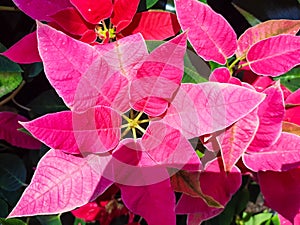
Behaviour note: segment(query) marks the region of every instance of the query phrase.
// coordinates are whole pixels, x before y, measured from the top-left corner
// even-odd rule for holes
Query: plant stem
[[[19,9],[14,7],[8,6],[0,6],[0,11],[7,11],[14,12],[21,11]]]
[[[11,100],[18,94],[25,84],[26,82],[25,83],[24,79],[17,89],[13,92],[12,93],[12,94],[0,102],[0,106],[4,105],[5,104]]]

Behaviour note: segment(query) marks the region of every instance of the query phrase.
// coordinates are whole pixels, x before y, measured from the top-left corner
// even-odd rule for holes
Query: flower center
[[[114,26],[110,23],[108,27],[108,29],[105,22],[106,21],[101,21],[99,25],[96,25],[95,31],[97,34],[98,38],[99,38],[103,41],[101,42],[108,43],[110,39],[111,40],[112,40],[116,38],[116,30]]]
[[[143,112],[138,112],[135,116],[134,113],[131,109],[129,117],[123,114],[122,116],[123,118],[127,123],[124,124],[120,127],[125,129],[122,133],[121,137],[123,138],[130,132],[128,131],[132,131],[133,138],[136,139],[137,139],[137,131],[142,133],[143,134],[147,131],[140,125],[142,124],[149,123],[150,119],[145,119],[141,118],[143,114]]]

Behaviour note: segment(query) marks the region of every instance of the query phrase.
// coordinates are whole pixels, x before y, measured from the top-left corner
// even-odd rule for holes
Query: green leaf
[[[22,81],[22,78],[21,73],[17,72],[0,72],[0,98],[7,94],[11,92],[19,86]]]
[[[6,201],[9,206],[12,207],[16,205],[20,198],[23,192],[23,189],[21,188],[15,191],[7,191],[0,188],[0,198],[1,198]]]
[[[155,5],[159,0],[146,0],[146,5],[147,9],[148,9]]]
[[[3,56],[0,56],[0,73],[7,72],[23,72],[23,71],[20,66],[16,63]]]
[[[271,220],[273,224],[274,225],[280,225],[280,221],[278,215],[279,214],[275,214],[272,218]]]
[[[208,65],[196,54],[190,50],[188,48],[187,51],[184,57],[184,75],[182,81],[182,83],[199,83],[206,82],[208,77],[210,73],[210,69]]]
[[[295,91],[299,88],[300,88],[300,67],[296,67],[294,68],[285,74],[277,77],[274,77],[275,80],[280,80],[280,83],[287,87],[289,89],[294,92]]]
[[[84,220],[77,218],[76,217],[73,225],[86,225],[86,222]]]
[[[37,216],[37,218],[42,225],[62,225],[60,218],[60,215],[52,215],[48,216],[48,215],[46,216]]]
[[[197,0],[203,3],[207,4],[207,1],[205,0]]]
[[[239,190],[232,198],[228,204],[226,206],[223,212],[219,215],[210,220],[208,224],[217,224],[228,225],[232,224],[232,220],[233,222],[236,214],[237,215],[242,211],[245,209],[249,199],[249,192],[247,189],[243,188],[244,189]]]
[[[33,63],[30,67],[29,69],[28,76],[29,78],[33,78],[40,74],[43,70],[43,64],[40,62],[35,62],[37,63]]]
[[[253,216],[251,216],[249,220],[245,221],[244,225],[260,225],[269,220],[272,218],[273,214],[268,212],[262,212],[264,213],[260,213]]]
[[[182,81],[182,83],[199,83],[206,82],[208,77],[210,73],[210,70],[207,64],[196,54],[192,51],[188,49],[187,50],[184,56],[184,73]],[[163,43],[165,42],[163,41],[146,41],[147,47],[150,52]]]
[[[4,52],[4,51],[8,49],[1,43],[0,44],[0,53]]]
[[[21,220],[17,219],[10,219],[0,218],[0,225],[26,225],[26,223]]]
[[[6,202],[2,199],[0,199],[0,217],[7,217],[8,213],[8,206]]]
[[[5,190],[8,191],[14,191],[25,185],[24,183],[26,179],[26,170],[25,166],[23,162],[18,156],[11,154],[6,153],[2,153],[1,155],[0,153],[0,175],[1,173],[0,180],[0,188]]]
[[[27,105],[27,107],[31,109],[30,114],[31,117],[34,118],[41,116],[48,113],[56,112],[66,110],[68,109],[65,105],[63,101],[57,94],[54,90],[51,89],[46,91],[42,93]]]
[[[212,71],[216,69],[217,68],[223,67],[225,66],[212,61],[209,61],[210,69]]]
[[[235,8],[239,11],[248,22],[251,26],[254,26],[260,23],[262,22],[259,20],[251,14],[245,10],[236,5],[237,4],[232,3]]]

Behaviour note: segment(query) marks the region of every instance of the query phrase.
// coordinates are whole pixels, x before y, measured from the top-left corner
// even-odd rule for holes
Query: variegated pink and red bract
[[[150,225],[176,225],[176,214],[187,214],[187,225],[196,225],[221,213],[226,205],[241,186],[242,180],[241,164],[257,179],[267,205],[277,211],[282,219],[300,225],[300,208],[298,196],[299,192],[300,145],[298,112],[299,108],[299,92],[291,93],[285,90],[279,81],[273,81],[271,77],[279,76],[300,64],[300,37],[295,35],[300,28],[300,21],[275,20],[262,23],[247,30],[239,39],[227,21],[205,4],[195,0],[174,0],[177,17],[182,32],[177,35],[178,30],[166,31],[162,39],[177,34],[176,36],[148,52],[145,40],[148,36],[139,34],[144,25],[130,29],[130,24],[137,17],[142,20],[152,16],[150,12],[135,15],[138,1],[133,1],[125,15],[121,14],[127,1],[101,1],[97,2],[74,0],[51,4],[47,13],[36,12],[34,7],[27,8],[23,1],[17,0],[19,7],[35,19],[55,22],[65,29],[68,22],[83,34],[90,26],[110,17],[116,31],[126,35],[109,43],[92,45],[76,39],[48,25],[37,22],[37,48],[48,80],[70,110],[48,114],[28,122],[20,122],[33,136],[51,148],[40,161],[30,184],[8,217],[15,217],[54,214],[72,211],[74,215],[90,210],[97,210],[85,221],[98,220],[105,207],[95,200],[115,184],[120,190],[125,211],[119,213],[140,215]],[[212,71],[208,81],[201,83],[182,83],[183,76],[189,76],[185,71],[184,59],[187,47],[187,40],[202,59],[219,63],[220,67]],[[255,74],[258,78],[255,82],[247,83],[236,77],[237,71]],[[196,152],[196,146],[192,140],[201,141],[208,151],[200,158]],[[64,15],[69,13],[73,21],[66,21]],[[182,193],[176,202],[175,192]],[[79,17],[86,22],[74,23]],[[148,35],[150,39],[159,37]]]

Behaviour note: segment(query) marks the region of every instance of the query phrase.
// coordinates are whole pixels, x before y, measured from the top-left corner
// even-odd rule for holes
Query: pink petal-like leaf
[[[83,35],[87,30],[91,30],[95,29],[95,25],[94,25],[87,23],[77,10],[73,7],[71,7],[62,10],[51,16],[57,24],[61,26],[64,30],[72,34],[77,35]]]
[[[284,119],[283,120],[285,121],[299,125],[300,125],[300,106],[295,106],[297,107],[294,107],[286,109],[284,116]]]
[[[215,68],[217,69],[213,70],[211,74],[210,73],[209,81],[213,82],[228,83],[229,80],[231,76],[230,73],[229,69],[225,67],[221,67],[219,68]]]
[[[70,1],[68,0],[50,0],[52,1],[46,0],[13,0],[13,1],[19,9],[20,9],[29,16],[34,19],[40,20],[43,21],[51,21],[51,19],[49,16],[54,14],[59,11],[63,9],[71,6]]]
[[[138,187],[131,186],[119,185],[122,195],[122,199],[127,208],[134,213],[142,216],[146,220],[148,225],[176,225],[175,206],[175,196],[173,191],[171,187],[169,179],[161,182],[146,186],[136,186]]]
[[[29,135],[24,133],[20,131],[17,130],[23,127],[17,122],[21,121],[23,122],[28,121],[28,119],[22,116],[12,112],[0,112],[0,122],[1,126],[0,131],[0,139],[4,140],[11,144],[11,145],[23,148],[30,149],[40,149],[41,145],[41,143]]]
[[[76,207],[84,205],[89,201],[100,178],[100,173],[91,166],[91,161],[100,156],[95,155],[91,155],[85,158],[77,157],[72,155],[66,154],[61,151],[51,149],[40,161],[30,184],[26,189],[17,205],[10,214],[9,217],[14,217],[38,215],[55,214],[70,211]]]
[[[91,0],[70,0],[70,1],[77,9],[87,22],[94,24],[98,24],[103,20],[107,18],[111,15],[113,9],[113,5],[111,0],[99,0],[95,1]]]
[[[96,108],[92,108],[80,114],[73,113],[70,111],[65,111],[46,115],[29,122],[21,123],[25,128],[31,132],[33,136],[40,140],[52,148],[61,150],[68,153],[77,154],[81,152],[92,152],[96,153],[103,152],[110,150],[118,144],[120,137],[120,129],[121,119],[119,115],[108,107],[98,107]]]
[[[224,171],[222,163],[220,159],[216,159],[206,165],[205,171],[200,173],[200,183],[203,193],[210,196],[216,200],[221,204],[225,206],[230,199],[233,194],[237,191],[241,184],[241,174],[238,168],[234,167],[230,173]],[[223,208],[212,207],[208,206],[206,202],[201,198],[197,198],[193,197],[183,194],[176,206],[176,213],[181,214],[196,214],[192,216],[197,216],[199,220],[198,223],[199,224],[204,220],[206,220],[215,216],[223,211]]]
[[[194,149],[187,139],[182,135],[180,131],[173,128],[166,124],[159,122],[151,122],[142,138],[142,146],[144,150],[150,158],[154,161],[156,165],[158,164],[173,168],[189,170],[198,171],[202,169],[201,163]]]
[[[132,107],[138,111],[142,111],[151,116],[157,116],[161,114],[166,110],[169,103],[180,84],[183,74],[183,59],[186,49],[186,33],[184,33],[163,44],[150,53],[150,54],[145,60],[137,72],[137,74],[130,87],[130,94]]]
[[[95,49],[99,51],[103,58],[105,58],[110,67],[115,70],[120,72],[124,76],[130,80],[134,77],[139,66],[137,64],[142,63],[145,58],[149,54],[147,48],[145,41],[140,33],[132,35],[127,37],[123,38],[111,43],[103,45],[95,45]]]
[[[114,3],[113,8],[113,12],[111,16],[111,20],[112,24],[116,27],[116,32],[118,33],[130,24],[136,12],[140,1],[138,0],[115,0]]]
[[[257,114],[257,110],[253,111],[235,123],[227,129],[224,134],[219,135],[217,138],[221,146],[221,152],[224,165],[226,171],[231,171],[234,166],[250,144],[254,137],[256,133],[259,123],[259,119]]]
[[[114,171],[116,171],[117,181],[119,183],[134,185],[147,185],[162,181],[166,179],[179,170],[182,169],[193,171],[198,171],[202,169],[201,163],[194,149],[185,137],[182,136],[179,131],[167,125],[160,122],[151,122],[142,138],[135,141],[132,139],[124,139],[113,152],[113,163]],[[142,173],[143,179],[136,179],[136,177]],[[167,169],[171,168],[168,174]]]
[[[267,38],[281,34],[288,34],[295,35],[298,31],[300,28],[300,20],[271,20],[264,22],[257,25],[248,29],[242,34],[238,40],[238,46],[236,52],[236,54],[237,58],[244,57],[251,46],[260,41]]]
[[[198,55],[205,59],[207,61],[211,60],[222,64],[226,64],[226,59],[233,55],[237,47],[236,35],[234,31],[227,21],[219,14],[215,12],[206,4],[200,2],[196,0],[175,0],[176,10],[179,21],[181,28],[185,31],[189,30],[188,33],[188,39],[196,51]]]
[[[77,87],[73,103],[70,105],[73,109],[73,111],[80,112],[95,106],[100,105],[110,106],[112,108],[121,112],[125,112],[130,108],[129,101],[129,94],[128,79],[121,74],[117,71],[112,70],[108,64],[103,57],[99,57],[99,58],[95,60],[85,73],[82,75]]]
[[[295,169],[284,172],[276,172],[270,171],[262,172],[258,172],[259,184],[267,205],[276,211],[287,219],[292,223],[290,224],[298,225],[300,221],[299,219],[300,211],[300,197],[299,193],[300,187],[300,179],[299,181],[300,173],[300,168]]]
[[[287,72],[295,66],[300,64],[300,37],[286,34],[282,34],[277,36],[268,38],[258,42],[251,47],[248,52],[246,57],[250,67],[252,71],[258,74],[269,76],[278,76]]]
[[[128,81],[126,77],[122,76],[119,72],[115,71],[118,63],[122,63],[126,59],[119,61],[121,52],[117,52],[123,47],[110,49],[105,50],[105,55],[103,49],[98,51],[94,48],[84,43],[75,40],[45,25],[39,25],[38,31],[39,37],[39,47],[44,64],[47,77],[51,84],[69,107],[76,111],[82,111],[100,104],[104,105],[108,105],[122,112],[127,111],[129,107],[128,85]],[[132,51],[140,53],[137,57],[133,57],[133,60],[129,63],[124,65],[124,69],[128,71],[139,62],[142,57],[142,50]],[[116,63],[112,69],[103,57],[109,56],[108,60]],[[140,38],[136,38],[141,44],[136,47],[141,47],[144,41]],[[103,56],[98,56],[103,52]],[[132,42],[136,39],[133,37]],[[121,45],[124,43],[121,41]]]
[[[82,76],[88,69],[95,59],[99,57],[99,53],[89,45],[71,38],[65,34],[50,27],[39,23],[37,31],[38,35],[38,46],[40,54],[44,64],[44,70],[49,81],[58,93],[63,99],[67,105],[72,105],[74,102],[75,93]]]
[[[11,60],[17,63],[26,64],[28,64],[42,61],[39,54],[37,46],[38,46],[37,41],[37,36],[36,32],[32,32],[24,37],[7,50],[1,54],[5,56]]]
[[[259,122],[259,126],[255,136],[249,147],[247,151],[260,151],[261,148],[269,147],[276,142],[281,134],[282,127],[282,123],[285,109],[284,110],[284,105],[283,94],[281,89],[279,83],[275,83],[274,85],[264,90],[263,92],[266,96],[265,100],[259,105],[258,110]]]
[[[121,31],[121,36],[128,36],[137,33],[141,33],[146,40],[163,40],[167,38],[171,37],[175,35],[180,31],[180,27],[177,20],[176,15],[172,13],[164,11],[145,11],[147,12],[138,13],[133,17],[132,21],[126,28]]]
[[[187,139],[213,133],[216,131],[224,129],[254,110],[263,100],[265,96],[250,89],[230,84],[207,82],[208,83],[192,84],[182,84],[171,104],[164,118],[165,123],[173,127],[182,131],[183,134]]]
[[[256,172],[259,171],[265,171],[269,170],[276,171],[284,171],[295,168],[300,165],[300,137],[296,135],[288,133],[282,132],[281,136],[275,144],[267,148],[262,149],[258,152],[246,152],[243,156],[243,160],[246,166],[250,169]]]

